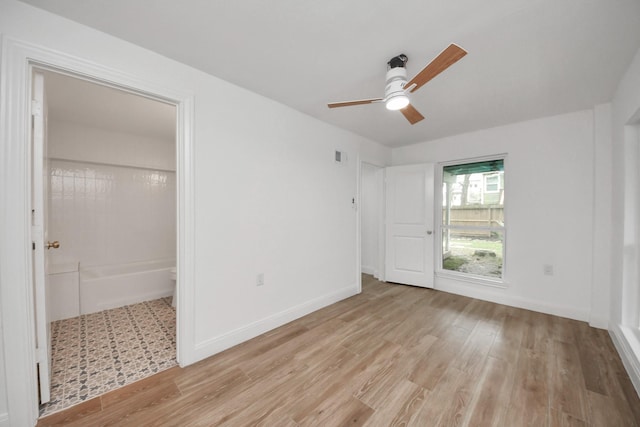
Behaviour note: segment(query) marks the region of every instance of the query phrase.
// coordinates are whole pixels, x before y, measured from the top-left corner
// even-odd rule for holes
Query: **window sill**
[[[437,278],[441,278],[450,280],[454,280],[464,282],[496,288],[502,289],[506,289],[509,285],[502,279],[494,279],[485,277],[459,273],[444,270],[440,270],[435,273]]]

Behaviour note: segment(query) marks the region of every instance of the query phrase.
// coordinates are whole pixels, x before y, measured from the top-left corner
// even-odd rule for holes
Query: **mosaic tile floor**
[[[58,321],[52,323],[52,376],[51,401],[40,408],[41,417],[53,413],[141,379],[176,365],[176,330],[175,310],[171,305],[171,297],[169,297]]]

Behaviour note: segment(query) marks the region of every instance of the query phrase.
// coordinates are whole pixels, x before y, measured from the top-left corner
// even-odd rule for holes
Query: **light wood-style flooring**
[[[358,425],[383,426],[397,425],[420,426],[640,426],[640,402],[606,331],[591,328],[585,323],[486,302],[437,291],[378,282],[369,276],[363,276],[363,293],[325,308],[184,369],[176,367],[40,420],[39,425],[95,426],[110,425],[137,426],[335,426]]]

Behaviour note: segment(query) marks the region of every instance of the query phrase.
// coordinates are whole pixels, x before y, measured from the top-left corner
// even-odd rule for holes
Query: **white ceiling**
[[[589,108],[611,99],[617,83],[640,46],[640,0],[396,0],[241,0],[157,0],[153,1],[103,0],[23,0],[28,3],[111,34],[187,64],[275,100],[317,118],[389,146],[398,146],[538,117]],[[386,61],[401,52],[409,56],[408,75],[413,76],[452,41],[469,51],[468,55],[414,94],[411,102],[427,118],[411,127],[400,113],[386,111],[382,103],[328,110],[327,102],[383,96]]]
[[[176,113],[175,106],[120,90],[53,72],[44,72],[49,120],[70,122],[112,131],[132,134],[164,141],[175,141],[176,127]]]

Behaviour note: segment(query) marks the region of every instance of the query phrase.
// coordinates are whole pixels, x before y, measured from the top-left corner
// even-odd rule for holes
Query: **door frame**
[[[359,252],[358,263],[358,271],[362,275],[362,226],[363,206],[362,202],[363,172],[365,165],[376,168],[378,173],[382,175],[381,182],[377,182],[378,210],[378,228],[377,232],[378,236],[377,260],[378,268],[378,280],[384,281],[385,263],[384,247],[385,239],[385,195],[384,182],[385,166],[366,160],[359,161],[358,182],[358,204],[359,208],[358,217],[358,248]]]
[[[0,299],[3,353],[7,392],[7,414],[0,414],[0,425],[3,417],[12,425],[34,425],[38,417],[38,401],[35,346],[34,298],[33,294],[31,232],[30,123],[32,69],[37,68],[49,69],[176,105],[176,134],[177,222],[177,360],[182,367],[195,361],[195,291],[194,244],[195,240],[194,147],[194,94],[183,89],[171,88],[151,83],[146,75],[132,75],[76,57],[4,36],[2,41],[0,120],[0,205],[0,260],[2,264],[0,271]]]

